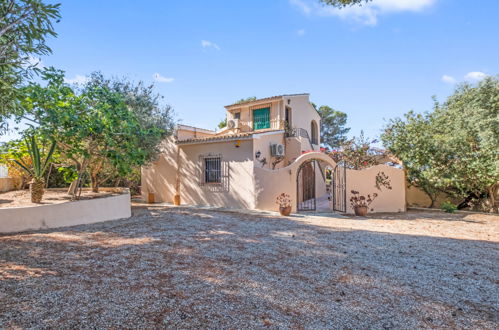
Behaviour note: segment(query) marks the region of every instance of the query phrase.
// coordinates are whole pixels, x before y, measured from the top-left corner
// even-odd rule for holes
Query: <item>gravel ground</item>
[[[151,207],[134,208],[134,216],[129,219],[62,229],[0,236],[0,328],[69,328],[298,328],[369,328],[380,329],[448,328],[499,329],[499,217],[495,216],[413,212],[394,215],[376,215],[368,219],[309,217],[305,216],[284,218],[185,208]]]

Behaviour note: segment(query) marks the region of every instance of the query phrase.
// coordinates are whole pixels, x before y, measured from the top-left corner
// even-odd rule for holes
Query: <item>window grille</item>
[[[204,159],[205,182],[206,183],[221,183],[221,158],[219,157],[210,157]]]
[[[210,155],[200,155],[200,180],[199,184],[207,190],[215,192],[223,192],[229,190],[229,163],[223,160],[221,155]]]

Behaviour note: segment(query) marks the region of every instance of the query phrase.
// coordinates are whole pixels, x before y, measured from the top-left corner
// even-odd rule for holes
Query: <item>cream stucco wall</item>
[[[0,178],[0,192],[7,192],[15,189],[15,179],[13,178]]]
[[[347,213],[353,213],[349,200],[351,196],[351,190],[359,191],[361,195],[367,196],[377,192],[378,196],[370,206],[369,212],[406,212],[405,189],[405,179],[404,170],[386,165],[377,165],[367,169],[359,170],[353,170],[347,169]],[[376,174],[383,172],[388,176],[392,189],[390,190],[383,187],[379,191],[375,186],[375,182]]]
[[[270,112],[271,128],[276,129],[281,129],[280,125],[280,121],[284,119],[281,114],[282,104],[282,100],[273,100],[267,101],[258,102],[247,104],[243,104],[240,106],[232,106],[230,109],[226,111],[227,120],[234,119],[234,114],[238,112],[240,113],[240,120],[241,126],[238,132],[248,132],[253,131],[253,110],[261,108],[270,107]]]
[[[127,192],[120,195],[79,201],[29,207],[0,208],[0,232],[5,233],[54,228],[84,224],[88,224],[98,222],[131,217],[131,211],[130,194]]]
[[[307,95],[300,95],[298,96],[286,96],[285,99],[290,99],[289,105],[286,101],[287,106],[291,108],[292,114],[292,122],[291,124],[293,128],[301,128],[306,129],[308,133],[310,138],[312,137],[311,124],[312,119],[316,122],[318,129],[318,139],[319,144],[313,148],[317,151],[320,144],[320,116],[310,103],[309,96]]]
[[[232,208],[247,209],[255,209],[253,174],[253,140],[243,140],[238,143],[234,141],[196,144],[182,144],[177,147],[170,138],[164,145],[162,153],[157,161],[150,166],[142,168],[142,192],[144,200],[147,200],[147,194],[153,191],[157,202],[172,202],[175,194],[175,187],[177,168],[177,149],[180,168],[180,196],[182,204],[215,206]],[[200,185],[202,166],[200,156],[211,155],[221,155],[223,162],[228,164],[228,189],[221,189],[213,185]]]
[[[265,132],[267,133],[255,134],[253,136],[253,153],[254,165],[258,167],[262,167],[262,163],[258,161],[255,157],[256,152],[261,152],[260,160],[264,158],[266,159],[267,163],[264,167],[270,169],[272,168],[272,162],[277,158],[271,157],[271,144],[283,144],[286,146],[285,151],[286,156],[284,160],[277,164],[275,168],[280,168],[285,166],[289,164],[289,160],[287,156],[288,152],[284,135],[284,131],[282,129],[281,131]]]
[[[405,194],[404,175],[403,170],[385,165],[379,165],[369,169],[357,171],[355,170],[347,170],[347,213],[354,213],[349,205],[350,191],[357,190],[364,194],[371,194],[376,191],[379,196],[372,204],[373,212],[400,212],[405,211]],[[334,168],[335,164],[333,160],[325,154],[317,152],[310,152],[299,157],[295,162],[288,166],[274,171],[260,168],[255,168],[256,204],[257,209],[277,211],[279,207],[275,204],[275,200],[278,195],[284,192],[290,195],[292,202],[292,211],[296,212],[297,191],[296,182],[296,176],[300,165],[307,161],[315,159],[320,160]],[[389,177],[393,190],[388,190],[383,187],[381,192],[375,188],[375,177],[381,170]]]

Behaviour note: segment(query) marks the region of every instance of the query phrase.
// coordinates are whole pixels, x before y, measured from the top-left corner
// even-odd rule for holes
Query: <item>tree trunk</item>
[[[35,178],[31,181],[30,186],[31,202],[34,203],[40,203],[43,197],[44,191],[44,187],[45,183],[43,179],[40,178],[36,179]]]
[[[73,181],[72,181],[69,188],[68,189],[67,194],[73,196],[75,194],[78,182],[78,179],[77,179]]]
[[[99,181],[97,175],[93,174],[91,176],[91,182],[92,192],[97,193],[99,192]]]
[[[496,196],[497,190],[499,183],[497,183],[488,188],[488,196],[489,202],[491,206],[491,211],[492,213],[496,213],[499,211],[497,206],[496,205]]]
[[[88,159],[84,159],[80,167],[77,163],[78,176],[76,180],[72,182],[70,188],[68,192],[72,197],[73,200],[78,199],[77,194],[76,196],[77,191],[80,186],[83,175],[85,173],[88,163]]]

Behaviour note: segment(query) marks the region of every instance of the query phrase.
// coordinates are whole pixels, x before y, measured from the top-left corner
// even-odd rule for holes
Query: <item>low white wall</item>
[[[0,233],[7,233],[71,226],[127,218],[131,216],[131,205],[129,192],[117,196],[113,196],[56,204],[28,207],[0,208]]]

